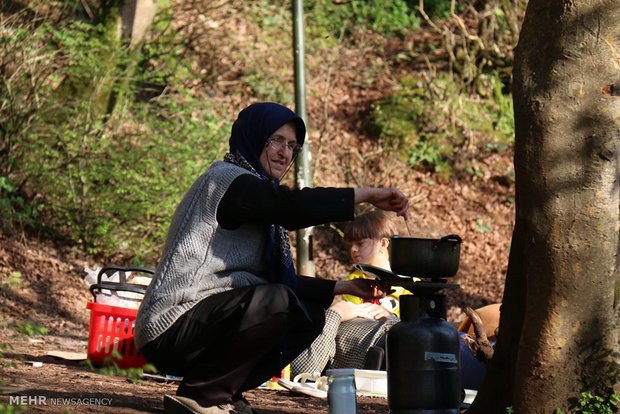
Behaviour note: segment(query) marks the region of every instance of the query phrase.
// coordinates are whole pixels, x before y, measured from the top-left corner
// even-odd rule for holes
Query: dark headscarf
[[[291,110],[279,104],[266,102],[253,104],[242,110],[233,125],[229,142],[230,153],[226,154],[225,160],[247,169],[263,179],[271,181],[275,187],[279,184],[279,180],[270,180],[260,162],[260,157],[268,139],[273,133],[285,124],[292,121],[295,125],[297,142],[300,146],[304,144],[306,129],[303,120]],[[297,280],[291,255],[288,234],[282,226],[271,224],[265,252],[265,258],[267,266],[267,278],[273,282],[285,284],[294,290],[297,284]]]

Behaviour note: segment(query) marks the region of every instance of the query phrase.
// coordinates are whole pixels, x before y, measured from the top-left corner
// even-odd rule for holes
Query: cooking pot
[[[456,273],[459,266],[461,238],[457,235],[451,234],[438,239],[430,239],[392,236],[390,246],[390,263],[393,272],[402,275],[416,276],[426,278],[440,278],[453,277]]]

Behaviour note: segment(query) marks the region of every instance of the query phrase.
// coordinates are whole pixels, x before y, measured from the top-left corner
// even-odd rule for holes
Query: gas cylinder
[[[387,355],[388,403],[391,414],[459,414],[462,397],[462,391],[460,375],[460,345],[458,332],[454,326],[446,321],[445,296],[436,294],[421,298],[411,295],[400,295],[401,321],[388,331],[386,339]]]

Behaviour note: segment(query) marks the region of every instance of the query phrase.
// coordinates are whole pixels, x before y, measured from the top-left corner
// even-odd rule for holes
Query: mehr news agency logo
[[[110,406],[112,402],[112,398],[79,397],[48,397],[40,395],[16,395],[14,396],[9,396],[9,405],[18,406],[47,406],[76,405],[106,406]]]

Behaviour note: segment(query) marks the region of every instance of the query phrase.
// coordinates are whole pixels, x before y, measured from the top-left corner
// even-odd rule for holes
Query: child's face
[[[381,240],[373,239],[369,238],[365,238],[357,241],[349,242],[350,250],[351,257],[354,263],[370,264],[377,255],[381,247]]]

